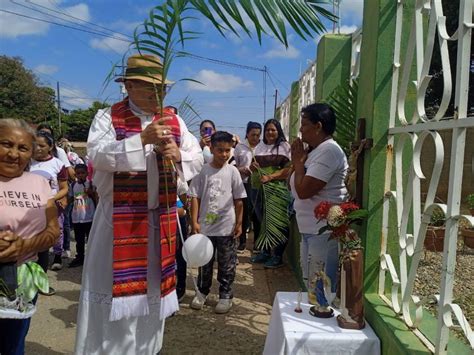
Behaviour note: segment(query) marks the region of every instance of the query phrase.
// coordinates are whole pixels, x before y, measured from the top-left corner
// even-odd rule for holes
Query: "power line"
[[[122,35],[131,39],[133,39],[133,37],[129,35],[116,31],[110,29],[104,26],[99,25],[71,15],[69,13],[62,11],[60,11],[57,7],[57,4],[53,3],[52,3],[56,8],[57,9],[53,9],[40,4],[36,3],[33,1],[27,1],[38,7],[43,8],[50,11],[61,14],[65,16],[69,17],[94,26],[105,30],[110,32],[115,33]],[[51,3],[52,0],[50,0]]]
[[[130,41],[126,39],[112,35],[107,33],[99,32],[84,25],[79,24],[76,22],[70,21],[62,18],[31,7],[25,6],[27,5],[17,3],[12,0],[9,0],[16,4],[51,17],[74,24],[75,25],[83,27],[81,28],[36,17],[35,17],[4,9],[0,9],[1,11],[18,16],[63,27],[83,32],[113,39],[125,42],[130,43]],[[221,65],[239,68],[241,69],[257,71],[264,72],[266,69],[257,67],[240,64],[202,56],[190,53],[186,53],[184,56]],[[116,33],[122,35],[121,33],[108,29],[108,31]],[[125,36],[131,38],[131,36]]]
[[[105,37],[113,38],[122,41],[130,43],[128,40],[124,40],[123,38],[106,35],[102,33],[84,29],[79,28],[72,26],[67,25],[48,20],[22,14],[4,9],[0,9],[0,11],[18,16],[34,20],[51,24],[71,29],[84,32],[93,34]]]
[[[269,76],[273,76],[276,80],[278,82],[279,82],[282,87],[289,92],[290,91],[288,87],[284,84],[283,83],[282,81],[275,76],[275,74],[273,74],[269,71],[271,70],[267,70],[267,71],[269,75]]]
[[[260,68],[241,64],[215,59],[201,56],[189,53],[186,53],[184,56],[193,58],[205,61],[211,62],[222,65],[236,67],[243,69],[258,71],[263,72],[265,71],[265,68]]]
[[[100,55],[102,57],[106,59],[113,64],[113,60],[100,51],[91,50],[91,47],[89,43],[87,43],[77,36],[72,32],[68,33],[74,38],[78,40],[84,45],[88,48],[87,49],[96,55]],[[58,11],[66,16],[69,16],[67,13],[59,11],[58,5],[53,1],[55,0],[49,0],[49,1]],[[118,54],[124,54],[109,46],[105,41],[101,43],[114,52]],[[42,6],[38,4],[37,4],[37,6]],[[51,9],[49,10],[53,11],[55,10]],[[86,28],[88,27],[84,26],[82,26]],[[76,18],[72,16],[71,16],[71,17]]]
[[[63,17],[58,16],[41,10],[31,6],[17,2],[13,0],[9,1],[14,4],[41,14],[73,24],[78,26],[83,27],[89,30],[98,31],[96,30],[76,22],[68,20]],[[54,12],[58,12],[50,8],[45,8],[50,11]],[[40,7],[44,7],[43,6],[32,3],[36,5]],[[67,16],[65,13],[61,12],[62,14]],[[106,35],[110,35],[112,34],[108,34]]]

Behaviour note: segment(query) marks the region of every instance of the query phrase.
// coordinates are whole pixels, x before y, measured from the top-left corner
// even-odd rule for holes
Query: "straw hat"
[[[151,83],[156,84],[162,84],[162,63],[159,57],[151,55],[146,55],[134,54],[127,59],[127,66],[124,77],[120,77],[115,80],[117,82],[122,82],[128,79],[131,80],[140,80]],[[166,79],[164,83],[167,84],[171,84],[175,82],[173,82]]]

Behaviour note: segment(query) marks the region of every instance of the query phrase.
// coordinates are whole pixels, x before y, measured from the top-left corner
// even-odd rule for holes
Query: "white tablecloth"
[[[380,341],[370,326],[366,321],[366,327],[361,330],[342,329],[338,327],[336,317],[340,312],[335,311],[335,316],[327,319],[314,317],[309,314],[310,305],[307,301],[307,293],[303,291],[301,306],[303,313],[295,313],[298,292],[278,292],[275,297],[268,333],[266,339],[264,351],[264,355],[293,354],[345,354],[376,355],[380,354]]]

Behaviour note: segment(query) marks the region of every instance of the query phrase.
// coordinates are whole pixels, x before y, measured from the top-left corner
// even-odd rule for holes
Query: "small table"
[[[337,326],[336,316],[341,313],[336,310],[334,317],[325,319],[313,317],[309,313],[310,305],[307,300],[307,293],[303,291],[301,306],[303,313],[294,312],[297,302],[298,292],[277,292],[274,301],[270,323],[263,354],[266,355],[289,354],[343,354],[380,355],[380,342],[373,330],[367,322],[365,328],[360,330],[343,329]]]

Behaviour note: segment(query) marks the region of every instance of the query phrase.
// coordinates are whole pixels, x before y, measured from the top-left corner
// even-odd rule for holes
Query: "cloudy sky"
[[[91,0],[82,2],[71,0],[0,0],[0,49],[2,54],[21,57],[26,67],[32,70],[40,79],[43,84],[56,88],[56,81],[60,83],[62,107],[69,109],[88,107],[95,100],[113,102],[122,98],[119,85],[112,83],[104,90],[103,84],[114,63],[119,63],[129,47],[129,42],[134,30],[147,16],[151,7],[161,3],[144,0]],[[177,81],[167,99],[168,104],[178,105],[187,96],[192,100],[194,107],[203,117],[214,120],[219,128],[240,134],[249,120],[262,122],[264,118],[264,81],[262,67],[267,66],[269,74],[266,80],[266,118],[273,116],[274,94],[278,89],[278,103],[288,95],[291,84],[316,56],[318,38],[305,41],[290,33],[290,44],[287,49],[277,41],[269,37],[264,37],[261,47],[255,38],[229,36],[225,39],[205,20],[196,20],[189,23],[191,29],[202,33],[198,39],[187,42],[185,50],[195,55],[219,61],[234,63],[238,65],[219,64],[213,61],[191,58],[180,58],[175,61],[169,75],[170,79],[192,78],[206,84],[201,85],[187,81]],[[350,33],[361,25],[363,0],[342,0],[341,5],[341,32]],[[332,31],[332,25],[327,22],[328,31]]]

